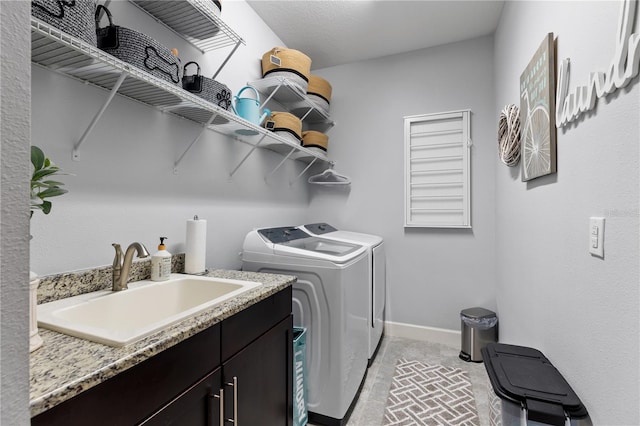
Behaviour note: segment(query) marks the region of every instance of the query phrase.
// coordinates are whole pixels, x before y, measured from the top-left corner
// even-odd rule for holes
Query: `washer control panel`
[[[326,223],[313,223],[315,224],[310,224],[304,225],[306,229],[307,229],[311,232],[316,235],[321,235],[323,234],[337,231],[337,229]]]
[[[261,236],[272,243],[276,244],[280,244],[304,238],[312,237],[304,231],[296,227],[289,226],[287,227],[271,228],[259,229],[258,232]]]

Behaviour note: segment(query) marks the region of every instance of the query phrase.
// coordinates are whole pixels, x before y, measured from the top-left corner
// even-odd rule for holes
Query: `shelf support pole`
[[[225,66],[230,59],[239,47],[242,41],[242,39],[240,39],[235,45],[231,52],[229,54],[221,64],[211,79],[215,79],[220,72]]]
[[[89,125],[81,137],[78,141],[74,146],[72,154],[72,159],[75,161],[79,161],[80,159],[79,149],[81,145],[86,139],[102,116],[106,109],[109,105],[118,91],[121,85],[124,81],[127,75],[126,72],[123,71],[120,75],[114,86],[112,88],[107,99],[106,100],[103,105],[94,117]]]
[[[268,181],[269,177],[273,175],[291,156],[297,149],[298,148],[294,147],[291,150],[273,170],[265,177],[265,181]]]
[[[311,167],[318,159],[319,158],[315,157],[313,159],[304,169],[296,178],[290,181],[290,185],[293,185],[293,183],[302,177]]]
[[[271,92],[269,96],[263,101],[259,108],[260,108],[261,111],[265,105],[271,100],[282,86],[283,83],[281,81]]]
[[[242,159],[237,165],[230,173],[230,179],[242,165],[261,143],[264,139],[268,133],[264,133],[260,139],[259,140]]]
[[[305,113],[301,119],[301,121],[304,121],[309,114],[315,109],[313,107],[311,108]]]
[[[177,174],[179,165],[187,153],[193,146],[201,137],[207,129],[207,128],[213,121],[217,117],[218,113],[213,112],[211,116],[207,122],[203,125],[201,130],[199,134],[193,140],[179,158],[174,162],[174,166],[173,170],[174,174]]]

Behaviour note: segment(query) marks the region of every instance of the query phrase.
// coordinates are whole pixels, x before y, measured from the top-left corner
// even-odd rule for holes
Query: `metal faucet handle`
[[[115,255],[113,260],[112,269],[112,284],[118,283],[120,279],[123,260],[123,255],[120,244],[112,243],[112,245],[115,249]]]
[[[116,252],[113,263],[112,286],[114,291],[124,290],[127,289],[127,282],[131,267],[134,252],[136,252],[138,258],[143,258],[148,257],[149,253],[145,246],[137,241],[129,245],[124,256],[120,244],[114,243],[112,245],[115,249]]]
[[[129,248],[133,247],[134,248],[135,248],[137,253],[137,257],[142,258],[144,258],[150,256],[150,254],[144,244],[137,242],[135,242],[131,244]]]

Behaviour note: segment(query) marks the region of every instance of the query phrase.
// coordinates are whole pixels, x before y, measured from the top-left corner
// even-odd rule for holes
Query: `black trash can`
[[[570,386],[561,374],[541,352],[533,348],[496,343],[491,343],[481,350],[490,384],[489,394],[490,420],[491,426],[505,426],[525,424],[529,426],[549,425],[556,426],[564,426],[568,419],[571,426],[591,426],[592,424],[586,409]]]
[[[493,343],[498,341],[498,320],[496,313],[484,308],[478,307],[464,309],[460,312],[461,322],[461,350],[459,357],[465,361],[482,362],[482,358],[481,349],[489,343]]]

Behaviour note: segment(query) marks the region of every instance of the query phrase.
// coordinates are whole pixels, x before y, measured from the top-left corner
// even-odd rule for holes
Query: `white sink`
[[[124,346],[223,302],[262,284],[257,282],[178,274],[172,274],[168,281],[158,282],[147,280],[129,283],[127,290],[116,292],[106,290],[89,293],[43,304],[37,306],[37,316],[39,326],[74,336],[117,347]]]

